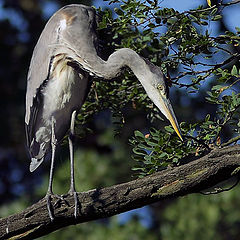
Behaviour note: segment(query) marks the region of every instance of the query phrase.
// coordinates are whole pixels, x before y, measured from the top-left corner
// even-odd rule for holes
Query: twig
[[[221,147],[225,147],[233,143],[236,143],[239,139],[240,141],[240,135],[237,136],[229,140],[228,142],[221,144]]]
[[[240,3],[240,0],[234,0],[236,1],[232,1],[228,3],[222,3],[221,6],[228,6]]]
[[[228,188],[214,187],[214,191],[210,191],[206,192],[200,191],[201,194],[206,195],[211,195],[218,194],[222,192],[229,191],[235,187],[236,186],[237,186],[240,180],[238,177],[237,180],[232,186]]]
[[[193,75],[206,73],[207,76],[204,77],[206,78],[208,76],[214,71],[218,68],[228,64],[232,61],[239,58],[240,56],[238,53],[234,53],[236,54],[232,54],[232,56],[220,63],[215,65],[211,68],[206,70],[190,72],[185,72],[180,75],[177,76],[177,77],[170,79],[173,80],[177,80],[187,75]],[[200,78],[199,80],[191,84],[186,84],[178,83],[177,81],[173,81],[173,83],[180,86],[181,87],[190,87],[198,83],[204,79]]]

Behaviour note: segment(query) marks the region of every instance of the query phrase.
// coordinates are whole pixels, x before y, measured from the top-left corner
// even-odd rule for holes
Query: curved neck
[[[94,72],[97,76],[102,77],[106,79],[111,79],[117,76],[120,72],[122,68],[126,66],[129,67],[140,81],[144,78],[144,74],[146,71],[147,65],[145,61],[134,51],[130,49],[126,48],[121,48],[123,49],[118,50],[109,56],[108,60],[106,61],[102,60],[99,56],[97,58],[92,66],[94,66]]]

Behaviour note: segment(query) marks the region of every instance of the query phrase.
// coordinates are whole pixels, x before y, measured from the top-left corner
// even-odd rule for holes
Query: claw
[[[54,210],[51,200],[53,194],[49,193],[48,192],[46,196],[47,204],[47,208],[48,212],[51,222],[54,220]]]
[[[71,195],[74,197],[74,216],[76,220],[78,215],[79,204],[78,195],[76,191],[70,190],[69,193]]]
[[[75,219],[77,219],[79,204],[78,199],[77,192],[72,193],[74,194],[74,198],[75,206],[74,213]]]
[[[54,206],[53,204],[54,208],[58,208],[61,207],[63,201],[65,205],[70,206],[67,200],[65,199],[66,195],[56,195],[58,199],[57,200],[54,204]]]
[[[75,111],[73,111],[71,118],[70,130],[70,134],[68,138],[69,142],[70,159],[71,171],[71,183],[70,187],[69,194],[74,196],[75,209],[74,212],[75,220],[77,217],[78,213],[79,203],[77,193],[75,189],[74,171],[74,160],[73,145],[74,129],[74,125],[75,119],[77,112]]]
[[[54,166],[55,155],[56,147],[56,139],[55,135],[54,128],[55,121],[53,117],[52,118],[52,136],[51,143],[52,149],[51,164],[50,171],[49,182],[47,194],[46,193],[47,207],[48,213],[51,220],[51,223],[54,219],[54,206],[52,205],[51,198],[54,195],[52,189],[53,178]]]

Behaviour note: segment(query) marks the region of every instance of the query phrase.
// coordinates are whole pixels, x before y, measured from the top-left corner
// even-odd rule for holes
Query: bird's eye
[[[161,84],[159,84],[158,83],[157,88],[161,93],[163,95],[167,95],[167,91],[166,93],[167,90],[165,86]]]
[[[160,84],[158,84],[157,88],[159,91],[163,91],[164,90],[164,86]]]

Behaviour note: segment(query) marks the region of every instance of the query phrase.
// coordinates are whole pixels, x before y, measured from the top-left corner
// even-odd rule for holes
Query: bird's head
[[[149,97],[157,107],[170,122],[175,131],[181,140],[183,140],[181,134],[181,133],[176,117],[169,99],[169,91],[168,87],[166,83],[166,79],[165,77],[159,68],[152,64],[148,61],[146,61],[149,70],[147,74],[144,78],[144,81],[141,81]]]

